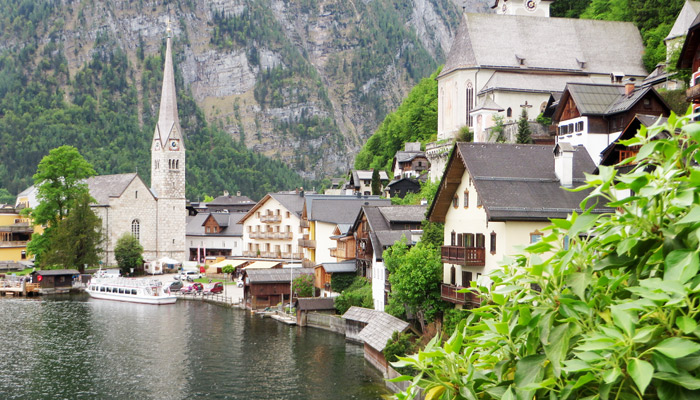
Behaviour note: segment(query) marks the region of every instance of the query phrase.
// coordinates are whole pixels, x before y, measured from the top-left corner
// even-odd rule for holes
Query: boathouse
[[[32,282],[38,283],[41,290],[68,290],[72,288],[74,279],[80,275],[80,271],[73,269],[56,269],[52,270],[39,270],[32,272]]]
[[[243,270],[244,292],[245,303],[247,308],[254,310],[275,306],[284,300],[289,302],[290,298],[290,284],[292,280],[304,275],[313,275],[313,268],[295,268],[290,271],[290,268],[278,269],[251,269],[252,264]]]
[[[382,352],[386,346],[387,342],[392,336],[394,332],[405,332],[409,327],[408,323],[384,312],[360,307],[353,306],[343,314],[343,318],[346,322],[346,339],[359,342],[364,344],[364,358],[386,375],[389,373],[389,365]]]
[[[314,298],[299,298],[295,301],[294,306],[296,310],[297,325],[302,326],[307,326],[308,313],[330,314],[332,315],[336,313],[334,302],[335,299],[330,297],[316,297]]]

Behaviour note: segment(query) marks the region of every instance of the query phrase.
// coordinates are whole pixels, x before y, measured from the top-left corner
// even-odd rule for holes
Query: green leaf
[[[413,376],[403,375],[390,379],[387,379],[387,381],[392,382],[400,382],[413,380],[414,378]],[[394,364],[393,362],[392,365]]]
[[[664,281],[677,281],[684,283],[693,278],[698,272],[700,265],[700,260],[696,251],[692,250],[674,250],[667,255],[664,262],[665,266]]]
[[[596,379],[595,375],[591,373],[587,373],[579,378],[576,382],[573,387],[574,390],[579,388],[588,383]]]
[[[673,383],[681,386],[687,389],[692,390],[700,390],[700,379],[696,378],[685,371],[681,371],[677,374],[664,372],[659,372],[654,374],[654,378]]]
[[[512,390],[512,387],[509,387],[505,392],[501,398],[501,400],[516,400],[516,396],[514,394]]]
[[[582,214],[577,216],[568,232],[568,236],[573,238],[579,235],[580,233],[589,231],[595,224],[595,223],[599,215]]]
[[[568,351],[570,335],[569,334],[569,324],[565,323],[557,326],[552,329],[549,338],[549,345],[544,346],[544,350],[552,366],[555,375],[558,379],[561,374],[561,364],[565,357]]]
[[[620,328],[626,333],[628,337],[632,337],[634,333],[635,329],[635,325],[637,322],[637,316],[630,311],[624,310],[620,308],[622,307],[616,305],[611,307],[611,312],[614,324]]]
[[[533,390],[526,390],[520,389],[532,383],[539,382],[541,379],[544,371],[542,365],[546,357],[543,353],[538,355],[533,355],[523,358],[517,362],[516,369],[514,377],[515,389],[518,400],[532,399],[534,392]]]
[[[681,316],[677,318],[676,319],[676,324],[681,330],[684,334],[689,334],[693,332],[697,327],[698,326],[696,322],[696,321],[689,317],[685,316]]]
[[[684,224],[688,224],[695,223],[700,221],[700,205],[694,205],[686,215],[677,222],[676,223],[680,225]]]
[[[616,382],[621,375],[621,370],[618,366],[614,366],[613,368],[608,370],[603,373],[603,378],[605,383],[612,384]]]
[[[647,326],[637,330],[635,334],[632,339],[636,343],[642,344],[646,343],[654,337],[654,331],[658,328],[655,326]]]
[[[572,273],[568,279],[568,283],[571,287],[572,290],[580,299],[585,300],[585,291],[591,280],[590,274],[586,273]]]
[[[654,372],[654,368],[651,364],[647,362],[636,358],[632,358],[627,364],[627,368],[630,375],[635,383],[639,389],[640,393],[644,393],[652,378]]]
[[[665,340],[658,344],[654,349],[664,355],[673,359],[684,357],[695,352],[700,351],[700,344],[686,339],[675,337],[665,339]]]

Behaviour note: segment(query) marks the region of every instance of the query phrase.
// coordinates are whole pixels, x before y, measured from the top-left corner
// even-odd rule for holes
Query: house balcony
[[[243,256],[246,257],[250,257],[252,258],[257,257],[257,252],[253,251],[243,251]]]
[[[480,300],[478,296],[474,293],[470,292],[466,293],[459,293],[458,291],[465,288],[463,287],[457,286],[444,283],[441,286],[441,298],[445,301],[466,306],[465,308],[475,308],[480,306]]]
[[[337,253],[338,255],[338,249],[336,248],[331,248],[330,251],[330,256],[332,257],[336,257],[336,258],[338,257]]]
[[[294,253],[284,252],[282,253],[281,254],[281,258],[284,259],[300,260],[303,259],[303,254],[301,253]]]
[[[315,249],[316,247],[316,242],[315,240],[311,240],[299,239],[299,246],[303,248]]]
[[[262,252],[261,255],[262,258],[270,258],[277,259],[282,258],[282,254],[281,252],[271,251],[269,252]]]
[[[0,241],[0,248],[9,248],[26,247],[29,241]]]
[[[282,219],[281,215],[268,214],[265,214],[261,215],[260,219],[262,223],[279,223],[283,220]]]
[[[313,268],[316,264],[316,263],[308,259],[303,259],[302,262],[302,267],[305,268]]]
[[[687,88],[686,93],[686,100],[690,102],[697,100],[700,100],[700,84]]]
[[[454,264],[464,266],[473,266],[480,267],[485,266],[485,248],[477,247],[447,246],[441,246],[441,254],[442,262],[445,263]]]
[[[250,232],[249,235],[250,238],[253,239],[262,239],[264,234],[261,232]]]
[[[307,220],[303,220],[303,218],[300,222],[300,226],[303,228],[309,228],[309,221]]]
[[[35,228],[28,223],[17,223],[12,225],[0,226],[0,232],[19,233],[32,234]]]

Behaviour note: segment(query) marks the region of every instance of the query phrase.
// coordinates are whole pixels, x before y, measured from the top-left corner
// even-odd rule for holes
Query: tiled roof
[[[554,75],[528,74],[500,71],[496,71],[489,79],[479,93],[481,94],[494,89],[526,90],[532,92],[537,92],[550,93],[556,91],[561,91],[565,88],[566,84],[571,82],[584,83],[593,83],[590,77],[583,75]],[[493,109],[493,105],[488,109]],[[476,109],[480,108],[478,104]],[[495,106],[501,107],[496,104]]]
[[[396,161],[399,162],[407,162],[411,161],[417,157],[422,157],[427,158],[425,152],[421,151],[417,152],[409,151],[397,151],[395,155]],[[381,177],[381,173],[380,171],[380,175]]]
[[[700,2],[696,1],[686,1],[668,35],[664,40],[669,40],[678,37],[685,36],[688,30],[697,16],[700,14]]]
[[[354,221],[360,210],[363,206],[374,205],[391,205],[390,199],[382,199],[377,196],[365,196],[359,197],[350,195],[346,196],[337,196],[315,195],[306,197],[306,213],[308,220],[334,223],[338,224],[345,223],[350,223]]]
[[[298,217],[301,216],[301,211],[302,213],[305,198],[299,194],[277,193],[271,193],[270,196],[282,204],[286,209],[294,214]]]
[[[334,298],[330,297],[318,297],[316,298],[298,298],[296,302],[296,308],[303,311],[324,310],[335,310],[334,302]]]
[[[606,74],[615,71],[621,71],[630,76],[646,77],[646,72],[641,57],[644,51],[642,39],[638,30],[632,23],[594,20],[464,13],[440,77],[460,68],[487,67],[526,70],[571,71]],[[546,38],[546,43],[532,38]],[[524,60],[522,66],[519,60]]]
[[[199,213],[188,220],[186,231],[186,235],[191,236],[227,236],[242,237],[243,233],[243,225],[236,223],[245,215],[242,213]],[[224,229],[219,233],[206,233],[205,230],[204,223],[209,216],[209,215],[213,215],[219,225]]]
[[[338,262],[331,262],[319,264],[322,265],[326,273],[347,273],[356,271],[356,265],[354,260],[350,261]]]
[[[212,201],[207,203],[207,206],[215,206],[238,205],[242,204],[247,205],[253,205],[256,203],[247,196],[239,196],[223,195],[216,198]]]
[[[583,84],[571,83],[566,85],[565,93],[568,93],[574,101],[578,110],[581,115],[610,115],[627,111],[633,107],[637,102],[651,92],[655,94],[663,104],[663,101],[653,88],[649,86],[636,88],[627,96],[625,86],[620,85],[598,84]],[[563,107],[560,103],[559,107]]]
[[[56,269],[52,270],[37,270],[36,273],[38,275],[47,276],[68,275],[77,275],[81,273],[77,270],[73,269]]]
[[[366,323],[368,324],[359,332],[358,338],[377,351],[382,351],[385,347],[387,342],[395,332],[403,332],[409,327],[408,323],[392,316],[384,312],[353,306],[342,316],[344,319]]]
[[[129,173],[125,174],[103,175],[90,177],[86,181],[90,194],[96,201],[100,205],[108,205],[110,197],[116,197],[120,196],[132,181],[139,176],[135,173]]]
[[[424,205],[407,205],[405,206],[388,206],[378,207],[379,211],[383,215],[385,219],[391,223],[402,222],[410,222],[419,223],[425,219],[425,213],[428,207]]]

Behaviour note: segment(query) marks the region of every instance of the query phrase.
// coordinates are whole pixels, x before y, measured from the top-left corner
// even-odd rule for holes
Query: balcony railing
[[[311,240],[299,239],[299,241],[298,243],[300,247],[305,248],[315,249],[316,247],[316,242],[315,240]]]
[[[307,259],[303,259],[302,262],[302,267],[305,268],[312,268],[314,267],[316,263],[312,261]]]
[[[465,266],[485,266],[485,248],[475,247],[447,246],[441,246],[441,252],[442,262],[445,263],[455,264]]]
[[[261,222],[266,223],[280,223],[282,219],[281,215],[267,214],[262,214],[260,218]]]
[[[460,304],[466,306],[466,308],[475,308],[480,306],[480,302],[479,297],[475,294],[470,292],[468,293],[459,293],[458,291],[465,288],[457,286],[443,283],[441,286],[441,296],[443,300],[456,304]]]
[[[700,84],[687,88],[686,93],[687,101],[691,101],[700,99]]]
[[[0,241],[0,248],[19,247],[26,247],[28,243],[28,241]]]
[[[330,256],[333,257],[337,257],[338,250],[336,249],[338,248],[331,248],[330,251]]]
[[[303,218],[300,222],[300,226],[303,228],[309,228],[309,224],[308,220],[303,220]]]
[[[261,239],[263,237],[263,233],[261,232],[250,232],[249,235],[250,238],[253,239]]]
[[[243,254],[244,257],[257,257],[257,252],[253,251],[244,251]]]
[[[281,259],[287,259],[300,260],[303,258],[303,254],[301,253],[293,253],[285,252],[281,253]]]

